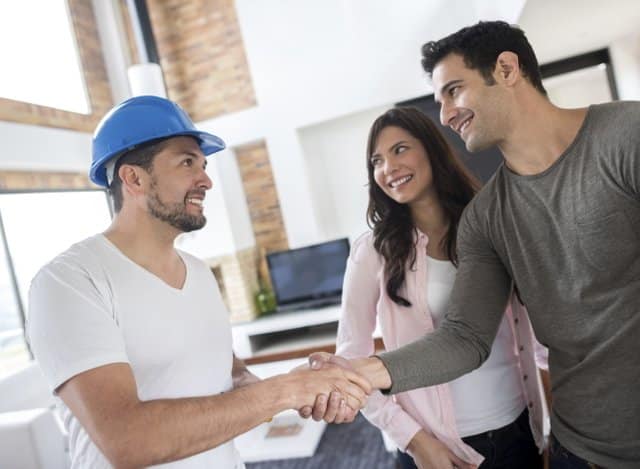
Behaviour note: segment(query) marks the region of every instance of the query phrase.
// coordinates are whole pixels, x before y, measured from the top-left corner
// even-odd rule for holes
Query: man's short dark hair
[[[546,91],[543,85],[538,63],[534,52],[523,31],[519,28],[502,21],[492,21],[488,22],[480,22],[476,24],[462,29],[437,41],[430,41],[422,46],[422,65],[425,71],[431,76],[436,65],[449,54],[457,54],[462,57],[466,66],[471,69],[479,71],[488,85],[495,84],[493,73],[499,54],[505,51],[514,52],[518,57],[522,75],[540,92],[546,96]]]
[[[112,197],[114,210],[117,214],[121,210],[123,202],[122,181],[118,173],[120,167],[124,164],[139,166],[147,172],[151,172],[153,167],[153,161],[156,155],[163,150],[168,139],[156,140],[141,145],[123,154],[117,161],[114,169],[113,180],[109,186],[109,192]]]

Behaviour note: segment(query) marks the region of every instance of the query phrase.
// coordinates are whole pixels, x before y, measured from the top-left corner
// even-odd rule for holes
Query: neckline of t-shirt
[[[100,239],[124,261],[132,265],[137,269],[169,289],[174,292],[180,294],[186,291],[190,278],[188,264],[185,258],[180,251],[176,249],[176,251],[185,266],[185,279],[182,288],[175,288],[156,275],[135,262],[127,256],[113,243],[112,243],[104,233],[99,233],[96,237]]]
[[[574,139],[550,167],[540,173],[529,175],[521,175],[516,173],[509,168],[508,167],[505,161],[502,165],[503,172],[509,177],[521,180],[533,180],[545,177],[556,169],[565,161],[567,156],[582,139],[584,134],[589,126],[591,121],[595,105],[589,105],[584,119]]]
[[[431,256],[427,255],[427,261],[438,265],[445,266],[449,265],[453,268],[455,268],[455,267],[452,262],[448,259],[444,260],[435,258]]]

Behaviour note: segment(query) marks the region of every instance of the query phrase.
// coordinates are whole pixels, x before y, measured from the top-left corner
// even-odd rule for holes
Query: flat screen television
[[[295,249],[275,252],[267,254],[267,261],[277,303],[277,311],[282,312],[331,305],[340,303],[347,258],[349,254],[349,242],[347,237],[339,239]]]

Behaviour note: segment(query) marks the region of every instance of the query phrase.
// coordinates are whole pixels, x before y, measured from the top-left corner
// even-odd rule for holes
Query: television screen
[[[279,311],[339,303],[342,291],[342,286],[346,263],[349,252],[349,243],[347,238],[340,239],[296,249],[276,252],[267,255],[269,270]]]

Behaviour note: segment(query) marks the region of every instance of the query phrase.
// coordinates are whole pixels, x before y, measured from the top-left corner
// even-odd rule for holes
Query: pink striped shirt
[[[386,350],[392,350],[414,341],[435,329],[426,299],[426,275],[427,271],[426,250],[429,238],[420,232],[415,240],[417,252],[426,254],[416,256],[415,268],[406,270],[405,282],[400,291],[401,296],[409,300],[413,306],[403,307],[393,302],[386,293],[386,281],[383,270],[383,258],[374,250],[372,232],[361,236],[353,243],[345,275],[342,302],[342,310],[337,339],[337,354],[350,358],[368,356],[374,353],[373,333],[378,319]],[[482,456],[463,442],[457,432],[454,408],[449,386],[447,383],[388,396],[376,392],[371,395],[363,412],[369,421],[387,433],[400,449],[404,450],[418,431],[423,429],[445,444],[454,454],[466,461],[478,465],[483,461]],[[533,436],[541,451],[544,446],[543,423],[545,404],[542,397],[540,378],[536,365],[546,369],[546,350],[536,342],[525,309],[513,294],[505,313],[514,337],[514,359],[518,361],[523,394],[527,403]]]

